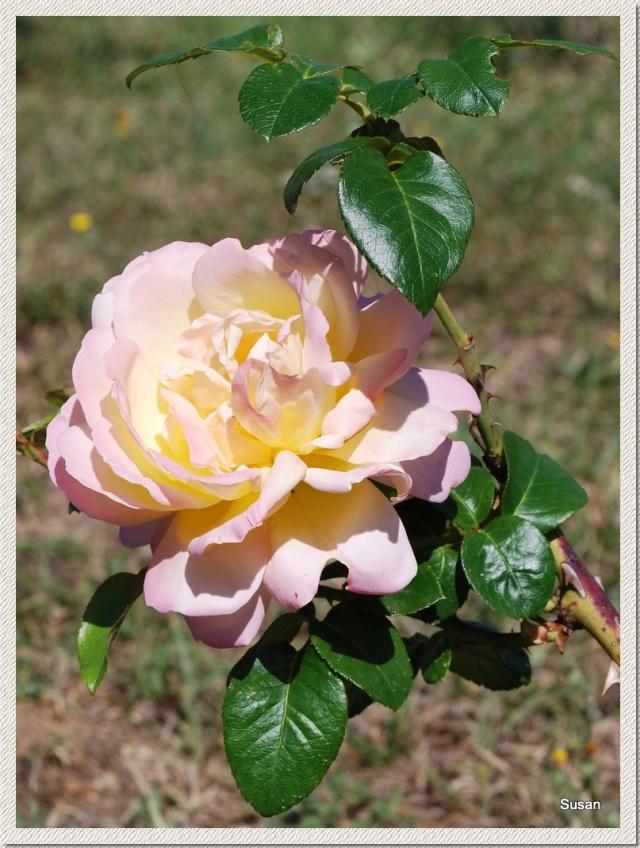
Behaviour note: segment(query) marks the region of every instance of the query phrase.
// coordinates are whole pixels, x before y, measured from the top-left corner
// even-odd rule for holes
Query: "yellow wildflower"
[[[562,748],[555,748],[551,753],[551,758],[557,767],[563,767],[567,764],[569,759],[569,755],[566,749]]]
[[[69,228],[76,233],[82,233],[86,232],[92,228],[94,223],[94,218],[89,212],[74,212],[69,219]]]

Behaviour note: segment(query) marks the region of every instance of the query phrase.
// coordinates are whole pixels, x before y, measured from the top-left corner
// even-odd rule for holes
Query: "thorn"
[[[462,363],[460,357],[457,357],[455,361],[452,363],[452,367],[458,365],[462,366]]]
[[[609,668],[602,693],[603,696],[608,690],[612,686],[616,684],[620,685],[620,667],[616,663],[612,661]]]
[[[475,387],[477,391],[480,391],[485,389],[483,380],[482,375],[478,374],[474,374],[474,381]]]
[[[477,424],[477,420],[473,417],[469,426],[470,432],[474,438],[480,438],[481,440],[481,435]]]
[[[586,591],[582,582],[573,568],[566,562],[562,562],[562,568],[566,577],[567,583],[574,586],[582,598],[586,598]]]

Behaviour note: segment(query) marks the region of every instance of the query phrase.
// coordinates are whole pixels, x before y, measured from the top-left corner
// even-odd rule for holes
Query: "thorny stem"
[[[561,615],[567,616],[576,621],[594,637],[618,666],[620,665],[620,620],[618,612],[608,599],[600,582],[588,572],[582,561],[564,536],[560,534],[549,542],[554,557],[559,583],[559,605]]]
[[[498,426],[493,420],[488,407],[488,403],[491,396],[486,390],[484,380],[485,374],[488,368],[480,363],[476,354],[474,336],[463,329],[453,314],[443,297],[439,294],[435,302],[434,309],[458,351],[459,361],[463,368],[468,381],[474,388],[481,402],[481,413],[473,419],[476,426],[471,428],[472,435],[483,450],[492,469],[498,471],[504,465],[502,437]]]
[[[451,645],[460,647],[464,645],[483,645],[498,650],[512,650],[520,648],[525,648],[557,641],[561,647],[560,635],[553,623],[537,620],[533,622],[526,620],[521,623],[521,632],[497,632],[479,629],[456,617],[456,616],[440,621],[438,626],[445,632]],[[349,591],[320,584],[317,594],[317,598],[323,598],[331,602],[337,602],[349,600],[352,595]],[[422,621],[420,612],[410,615]]]
[[[439,622],[439,627],[445,632],[451,646],[483,645],[496,650],[512,650],[553,643],[563,652],[565,642],[575,629],[584,628],[596,639],[616,664],[620,666],[620,647],[619,616],[597,579],[591,575],[564,536],[558,535],[549,543],[555,559],[560,585],[554,601],[550,602],[547,611],[556,615],[556,621],[548,621],[541,617],[520,621],[520,630],[508,633],[481,630],[454,616]],[[351,594],[346,590],[320,584],[316,595],[333,603],[348,600]],[[421,612],[416,612],[412,617],[422,620]]]
[[[45,448],[41,448],[37,445],[31,442],[22,432],[19,428],[16,428],[16,445],[18,452],[23,454],[39,464],[46,468],[48,464],[48,455]]]
[[[620,626],[619,614],[608,599],[600,582],[590,574],[559,528],[551,534],[550,545],[555,561],[559,584],[555,611],[557,622],[547,622],[539,618],[534,622],[522,622],[522,632],[518,634],[505,634],[500,636],[502,640],[509,636],[526,640],[530,636],[529,644],[556,641],[560,650],[573,630],[583,627],[596,639],[615,663],[620,666]],[[451,311],[443,297],[439,294],[433,308],[455,345],[466,377],[475,390],[481,402],[481,412],[475,419],[470,432],[483,450],[489,466],[500,480],[504,478],[503,440],[500,431],[489,412],[488,403],[491,396],[486,390],[484,382],[487,367],[480,364],[476,354],[474,337],[463,329]],[[455,619],[454,627],[459,628],[462,623]]]

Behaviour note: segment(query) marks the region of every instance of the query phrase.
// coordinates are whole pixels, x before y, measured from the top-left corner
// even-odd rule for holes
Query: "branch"
[[[618,612],[608,599],[598,578],[592,576],[564,536],[557,530],[550,544],[556,565],[559,583],[558,601],[553,611],[557,617],[556,623],[537,619],[533,622],[523,622],[521,634],[508,634],[524,639],[531,637],[530,645],[547,641],[555,641],[562,652],[564,642],[575,628],[583,627],[596,639],[619,668],[620,662],[620,621]],[[463,330],[440,293],[433,307],[458,351],[458,356],[466,377],[477,393],[482,407],[480,415],[474,418],[470,431],[473,437],[483,450],[487,461],[497,478],[504,482],[505,467],[501,434],[488,409],[488,402],[492,395],[485,390],[484,378],[490,366],[480,364],[475,352],[474,337]],[[617,670],[613,666],[609,678],[614,682]],[[605,692],[610,684],[608,677]]]
[[[45,448],[38,445],[34,442],[30,441],[18,427],[16,427],[16,446],[17,452],[26,456],[42,466],[46,468],[48,463],[48,454]]]
[[[375,118],[374,113],[362,102],[352,100],[345,94],[339,92],[338,99],[354,110],[367,125],[371,126],[372,122]]]
[[[560,585],[558,606],[562,612],[567,613],[594,637],[618,666],[620,665],[620,619],[619,614],[606,595],[599,579],[591,575],[580,558],[565,537],[561,533],[550,542]]]
[[[488,409],[488,403],[492,395],[486,390],[484,380],[486,373],[492,366],[483,365],[479,362],[475,350],[475,341],[473,335],[464,331],[451,311],[443,297],[439,294],[433,308],[458,350],[458,360],[464,370],[466,378],[478,394],[482,407],[480,414],[474,420],[475,427],[471,427],[471,434],[483,450],[494,471],[500,469],[504,466],[502,436]]]
[[[508,633],[482,629],[473,626],[455,616],[440,621],[438,626],[446,633],[449,643],[452,647],[468,645],[482,645],[499,650],[513,650],[521,648],[528,648],[534,645],[546,644],[550,640],[539,638],[537,632],[530,631],[524,626],[527,622],[521,622],[522,630]]]

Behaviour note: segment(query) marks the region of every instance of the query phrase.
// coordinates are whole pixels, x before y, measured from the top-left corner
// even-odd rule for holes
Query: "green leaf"
[[[348,232],[360,251],[379,274],[395,286],[425,315],[431,310],[442,285],[459,267],[474,224],[473,203],[467,187],[459,173],[445,160],[428,151],[415,151],[405,164],[390,173],[385,157],[377,150],[357,149],[349,155],[342,168],[338,191],[340,210]]]
[[[389,615],[408,615],[431,605],[444,598],[445,596],[438,579],[437,572],[429,562],[418,563],[418,570],[416,575],[408,585],[397,593],[384,595],[380,599]]]
[[[316,123],[328,114],[336,101],[339,89],[338,79],[329,76],[306,78],[292,65],[283,63],[277,65],[263,64],[254,69],[242,85],[239,94],[240,113],[244,121],[256,132],[267,140],[288,135]]]
[[[344,564],[336,560],[331,562],[324,566],[321,574],[320,581],[324,581],[339,578],[348,578],[349,570]]]
[[[424,137],[407,137],[406,140],[407,144],[418,150],[425,150],[433,152],[442,158],[445,158],[441,149],[437,142],[431,137],[426,136]]]
[[[498,649],[486,645],[465,643],[463,646],[454,644],[451,651],[450,671],[490,690],[499,691],[511,690],[528,684],[531,678],[531,667],[527,652],[523,649]],[[464,623],[481,631],[499,633],[499,631],[477,622],[468,621]]]
[[[458,114],[472,116],[490,116],[497,117],[508,99],[510,88],[510,83],[497,77],[490,58],[498,53],[499,49],[490,39],[475,37],[468,40],[451,54],[447,59],[435,60],[429,59],[422,61],[418,67],[418,75],[427,95],[443,108]]]
[[[411,497],[395,505],[396,510],[408,535],[409,540],[418,562],[427,560],[435,548],[441,544],[441,539],[447,528],[446,518],[440,504],[436,505],[415,497]]]
[[[295,67],[299,70],[303,77],[308,78],[325,75],[341,69],[342,65],[319,63],[297,54],[291,53],[288,58]]]
[[[435,684],[441,681],[445,676],[451,664],[452,656],[452,652],[446,635],[443,631],[431,637],[428,641],[424,652],[421,659],[422,676],[427,684]]]
[[[444,597],[426,610],[425,619],[430,622],[441,621],[454,615],[466,600],[470,588],[457,551],[449,546],[442,546],[433,551],[431,556],[427,562],[427,566],[433,570],[443,593]]]
[[[383,616],[392,615],[411,615],[444,599],[445,595],[438,579],[439,569],[434,566],[432,561],[423,562],[419,561],[417,573],[411,582],[398,592],[391,595],[359,595],[354,593],[353,602],[358,607],[371,615]]]
[[[554,528],[587,503],[587,495],[583,488],[548,455],[537,453],[530,443],[513,432],[505,431],[503,437],[508,473],[507,482],[501,501],[501,510],[503,514],[517,515],[544,531]]]
[[[539,39],[532,41],[513,40],[510,35],[502,35],[494,37],[488,39],[501,49],[500,50],[518,47],[537,48],[553,48],[571,51],[579,55],[597,54],[616,60],[619,58],[614,53],[606,49],[599,47],[561,40],[553,40]]]
[[[67,400],[71,397],[74,392],[74,388],[71,386],[62,386],[64,387],[59,387],[49,390],[45,393],[45,399],[58,408],[62,407]]]
[[[429,638],[421,633],[415,633],[408,637],[403,637],[403,642],[412,667],[412,673],[414,678],[420,669],[422,660],[426,650]]]
[[[181,51],[164,54],[137,67],[126,77],[126,84],[130,88],[134,79],[145,71],[167,65],[179,63],[215,52],[237,52],[265,60],[271,53],[273,60],[281,59],[283,54],[276,52],[284,43],[284,37],[279,27],[274,24],[262,24],[251,28],[235,36],[221,38],[206,45],[195,47],[187,51]]]
[[[373,85],[368,89],[367,100],[370,107],[374,112],[383,118],[388,118],[403,111],[423,97],[424,93],[416,86],[417,78],[415,74],[384,81]]]
[[[543,610],[553,591],[555,582],[555,571],[554,560],[547,540],[538,529],[528,522],[516,516],[509,515],[496,518],[480,530],[474,531],[466,535],[462,543],[461,558],[465,572],[473,588],[494,611],[516,619],[521,619],[536,615]]]
[[[59,414],[57,410],[48,415],[21,428],[21,433],[26,437],[28,437],[31,442],[40,446],[44,446],[46,438],[46,431],[47,427],[51,422]]]
[[[142,591],[146,567],[136,574],[120,573],[113,575],[100,585],[92,597],[85,611],[77,639],[77,651],[80,664],[80,673],[91,694],[95,694],[107,671],[107,657],[110,646],[125,616]]]
[[[365,73],[359,68],[355,66],[347,66],[343,68],[341,76],[341,90],[343,94],[362,93],[366,93],[373,84],[374,86],[374,81]]]
[[[289,642],[296,636],[303,624],[307,623],[307,618],[299,612],[287,612],[278,616],[269,626],[260,639],[256,646],[263,646],[275,642]]]
[[[290,214],[294,214],[300,194],[304,185],[323,165],[332,160],[345,156],[358,147],[368,144],[371,140],[364,137],[351,137],[324,147],[316,151],[309,156],[296,168],[287,182],[284,191],[284,206]]]
[[[347,694],[348,708],[348,717],[351,718],[361,713],[369,706],[373,703],[373,699],[368,696],[362,689],[346,679],[344,679],[345,690]]]
[[[225,751],[239,790],[245,799],[263,816],[272,816],[289,808],[307,796],[319,783],[337,754],[343,739],[347,721],[347,696],[342,682],[308,644],[299,653],[290,645],[272,643],[243,658],[232,671],[222,710]]]
[[[409,694],[413,677],[411,666],[402,639],[391,623],[385,617],[375,617],[360,610],[353,604],[344,602],[333,607],[323,621],[310,621],[311,641],[318,652],[333,670],[362,689],[373,699],[394,710],[400,707]]]
[[[484,468],[477,466],[472,466],[468,475],[464,482],[451,491],[450,497],[454,505],[453,523],[462,530],[471,530],[477,528],[489,515],[495,496],[495,487],[490,473]]]

